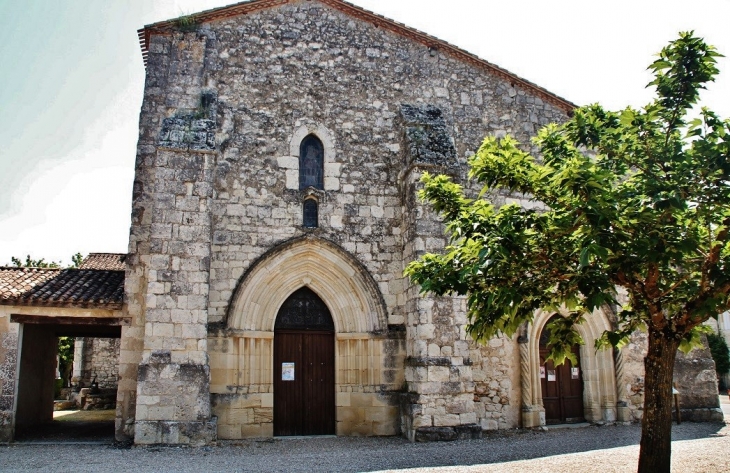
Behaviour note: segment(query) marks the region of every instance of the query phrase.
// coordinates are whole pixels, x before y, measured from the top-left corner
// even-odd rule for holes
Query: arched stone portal
[[[616,420],[616,380],[612,350],[595,350],[595,341],[610,325],[606,315],[598,309],[585,317],[585,322],[576,327],[585,344],[580,347],[580,366],[583,383],[583,399],[584,419],[589,422],[612,422]],[[546,425],[545,410],[542,396],[540,372],[540,336],[546,324],[555,312],[537,311],[532,323],[525,327],[518,341],[520,345],[522,408],[522,425],[527,428]]]
[[[387,316],[382,298],[376,284],[365,268],[353,257],[335,245],[323,239],[304,237],[283,244],[270,251],[254,264],[241,280],[229,308],[228,327],[236,330],[273,332],[277,312],[286,298],[299,287],[306,286],[312,289],[328,306],[333,317],[336,333],[364,333],[383,332],[387,326]]]
[[[209,335],[208,343],[211,369],[211,395],[213,411],[218,418],[218,437],[224,439],[274,435],[275,388],[282,375],[282,367],[274,364],[277,316],[289,297],[303,288],[316,295],[330,313],[334,330],[334,396],[337,435],[397,435],[400,429],[399,406],[399,392],[404,384],[405,342],[401,332],[388,332],[386,308],[377,285],[361,263],[336,245],[325,240],[309,236],[289,241],[267,252],[243,275],[229,306],[226,327]]]

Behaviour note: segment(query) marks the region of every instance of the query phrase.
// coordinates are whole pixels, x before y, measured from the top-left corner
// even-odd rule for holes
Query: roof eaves
[[[66,301],[38,300],[39,299],[27,300],[22,298],[20,299],[0,299],[0,305],[5,306],[34,307],[63,308],[92,309],[120,310],[124,307],[122,302],[100,301],[92,301],[70,302]]]

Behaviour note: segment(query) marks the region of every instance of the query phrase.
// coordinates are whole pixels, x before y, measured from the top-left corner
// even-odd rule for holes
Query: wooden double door
[[[548,337],[544,330],[540,340],[540,377],[543,406],[545,410],[546,424],[580,423],[584,421],[583,388],[582,370],[580,366],[573,366],[570,360],[566,360],[562,365],[556,367],[552,361],[545,362],[549,352],[546,342]],[[580,360],[579,347],[575,345],[572,350],[579,362]]]
[[[284,303],[277,317],[274,340],[274,436],[296,436],[331,435],[335,434],[335,358],[334,327],[330,314],[326,306],[312,290],[304,288],[297,291]]]

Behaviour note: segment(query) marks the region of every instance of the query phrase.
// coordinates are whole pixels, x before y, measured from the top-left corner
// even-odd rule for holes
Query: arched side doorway
[[[571,381],[580,382],[582,389],[582,417],[588,422],[612,422],[616,420],[617,399],[616,376],[612,350],[595,350],[595,341],[611,326],[603,311],[597,310],[585,316],[585,321],[575,327],[585,344],[575,348],[580,360],[578,375],[580,379]],[[522,426],[528,428],[546,425],[551,402],[550,387],[542,384],[549,384],[547,369],[544,362],[546,355],[540,340],[548,321],[554,316],[561,316],[551,312],[537,310],[532,322],[523,328],[518,339],[520,354],[521,410]],[[544,397],[546,391],[548,399],[546,404]],[[573,418],[575,415],[566,415],[565,418]],[[544,382],[542,377],[543,367],[545,374]],[[572,377],[570,370],[565,376]]]
[[[307,287],[303,287],[291,294],[279,310],[275,323],[274,340],[274,436],[313,435],[335,435],[335,327],[330,311],[317,294]]]
[[[580,351],[578,345],[573,346],[572,351],[579,363],[575,367],[569,359],[557,367],[552,360],[545,361],[549,354],[549,347],[548,343],[550,332],[546,325],[542,332],[539,341],[540,372],[541,389],[546,425],[584,422],[583,389],[583,380],[580,362]]]

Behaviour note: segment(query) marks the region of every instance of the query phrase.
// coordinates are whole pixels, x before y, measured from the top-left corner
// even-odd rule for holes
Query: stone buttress
[[[407,390],[402,399],[403,432],[411,440],[448,440],[481,436],[481,428],[477,423],[474,402],[474,386],[469,355],[469,346],[464,329],[466,319],[459,298],[421,295],[417,286],[411,285],[407,288],[406,305],[406,374]],[[417,193],[422,186],[419,181],[423,172],[442,173],[459,176],[459,167],[454,146],[441,110],[433,106],[415,106],[403,104],[400,110],[403,127],[404,168],[401,182],[404,205],[404,262],[412,261],[429,251],[437,252],[443,249],[446,243],[443,225],[431,208],[419,200]]]
[[[125,290],[133,323],[123,338],[120,365],[118,438],[133,437],[136,444],[205,444],[215,439],[215,420],[211,418],[209,391],[210,377],[207,348],[207,333],[210,251],[210,216],[211,180],[215,148],[215,97],[203,91],[205,47],[210,38],[196,33],[178,33],[152,37],[144,102],[140,120],[140,132],[134,189],[130,251],[132,257]]]

